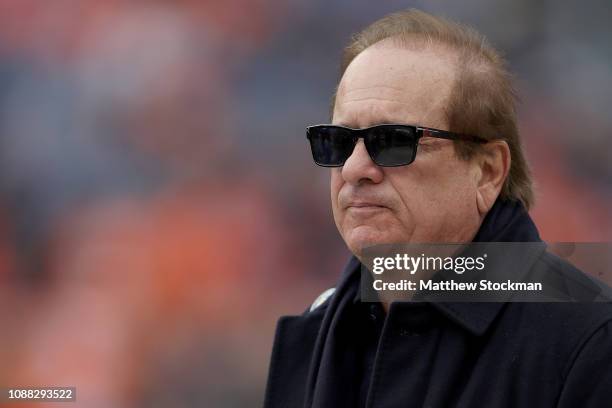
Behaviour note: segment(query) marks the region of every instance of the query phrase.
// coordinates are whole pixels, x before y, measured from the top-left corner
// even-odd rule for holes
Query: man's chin
[[[385,240],[383,235],[378,231],[374,231],[369,227],[364,226],[355,228],[345,237],[345,241],[352,253],[359,257],[362,255],[364,249],[374,246],[390,243],[389,238]]]

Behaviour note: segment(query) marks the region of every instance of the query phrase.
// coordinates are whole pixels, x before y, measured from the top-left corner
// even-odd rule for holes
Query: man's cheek
[[[339,193],[342,186],[342,180],[339,174],[337,174],[336,169],[332,169],[330,180],[330,191],[332,203],[334,205],[336,205],[338,200]]]

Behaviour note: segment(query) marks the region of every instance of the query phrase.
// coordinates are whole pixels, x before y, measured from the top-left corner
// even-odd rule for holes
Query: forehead
[[[434,127],[446,127],[445,107],[453,86],[456,74],[456,66],[453,53],[440,47],[431,46],[420,49],[410,49],[388,43],[374,45],[361,53],[351,62],[342,78],[338,88],[334,110],[333,122],[354,127],[365,127],[380,123],[403,123]]]

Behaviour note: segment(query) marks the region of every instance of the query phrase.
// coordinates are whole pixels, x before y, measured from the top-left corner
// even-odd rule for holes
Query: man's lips
[[[378,203],[370,202],[365,202],[359,201],[361,202],[353,202],[349,203],[346,207],[346,209],[367,210],[384,209],[388,208],[387,207]]]
[[[367,202],[354,202],[348,204],[347,207],[385,207],[379,204]]]

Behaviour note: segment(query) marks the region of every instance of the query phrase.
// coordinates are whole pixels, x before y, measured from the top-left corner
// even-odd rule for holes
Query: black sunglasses
[[[477,136],[455,133],[437,129],[407,125],[395,124],[382,124],[362,129],[354,129],[342,126],[330,125],[319,125],[307,127],[307,138],[310,142],[313,158],[317,165],[325,167],[341,167],[351,155],[359,138],[363,138],[365,146],[373,162],[382,167],[391,167],[408,165],[415,160],[419,139],[423,137],[430,137],[454,140],[461,140],[485,144],[487,140]]]

